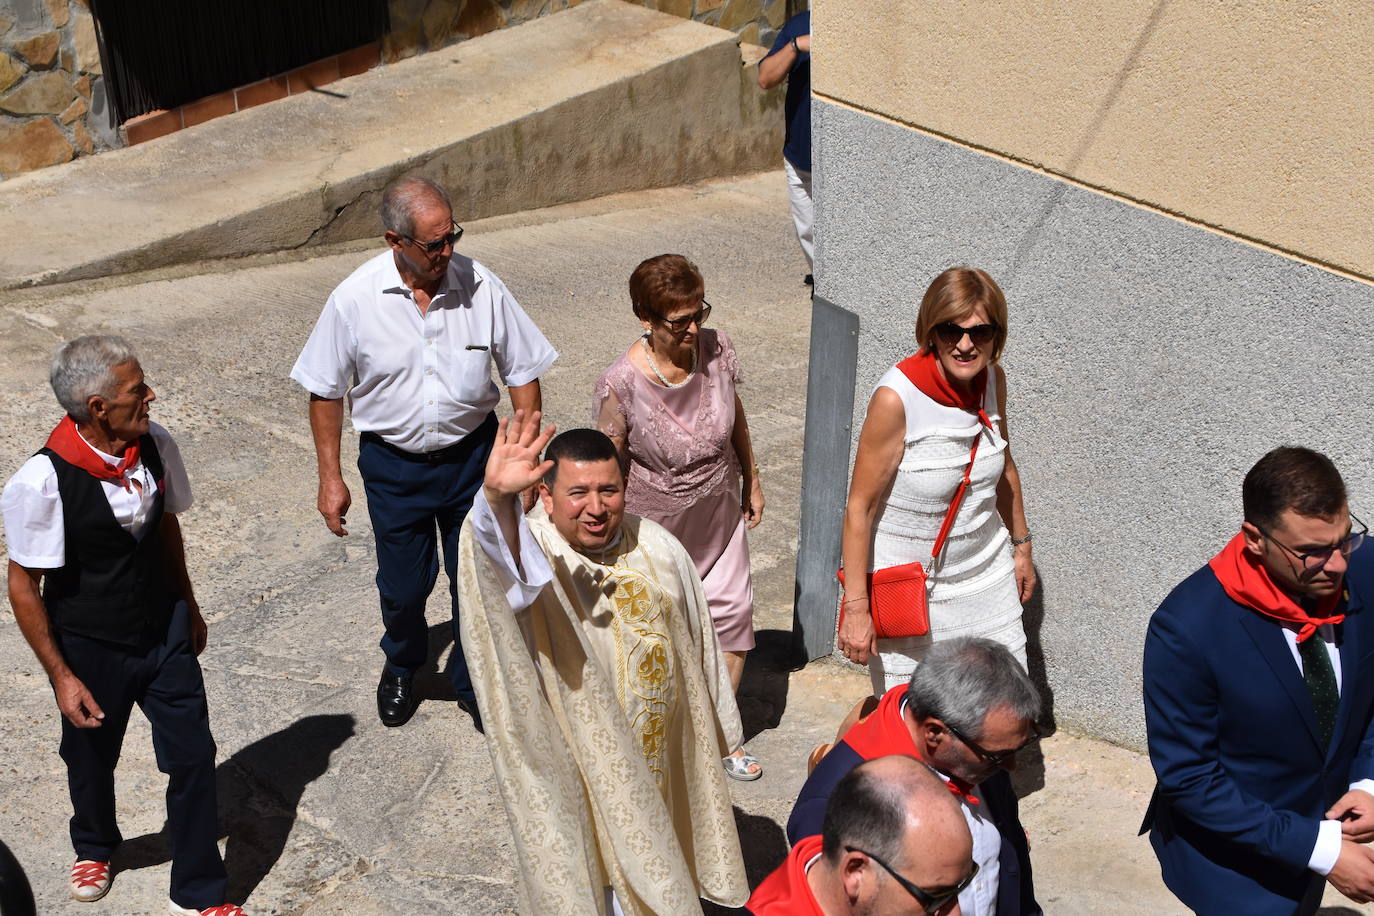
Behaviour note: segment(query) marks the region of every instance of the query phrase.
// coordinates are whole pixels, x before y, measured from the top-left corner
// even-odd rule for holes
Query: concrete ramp
[[[781,95],[760,92],[733,33],[614,0],[592,0],[572,9],[343,80],[318,90],[221,118],[138,146],[86,158],[0,182],[0,223],[13,227],[0,251],[0,289],[52,283],[380,235],[379,192],[392,178],[416,170],[449,189],[460,222],[627,191],[668,186],[777,166],[782,140]],[[762,52],[747,47],[751,62]]]

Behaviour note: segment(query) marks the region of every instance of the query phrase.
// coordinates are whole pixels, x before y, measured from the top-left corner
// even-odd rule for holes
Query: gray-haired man
[[[1015,767],[1015,754],[1039,738],[1035,723],[1041,711],[1040,695],[1017,660],[1004,646],[986,638],[961,637],[936,644],[915,672],[909,685],[890,689],[870,714],[856,723],[822,759],[804,785],[787,826],[791,843],[821,831],[826,803],[839,780],[862,761],[892,754],[914,756],[933,768],[959,800],[972,835],[978,876],[959,896],[963,916],[1031,916],[1042,912],[1034,898],[1027,839],[1019,820],[1017,799],[1006,771]]]
[[[558,355],[501,281],[481,265],[453,251],[462,234],[445,191],[424,177],[408,176],[391,183],[383,193],[381,213],[388,249],[367,261],[333,291],[290,375],[310,393],[309,419],[317,455],[319,482],[317,506],[329,530],[342,537],[352,498],[339,467],[345,397],[350,401],[354,428],[360,433],[358,467],[364,483],[377,551],[377,578],[384,632],[380,645],[387,657],[376,692],[379,718],[388,728],[405,724],[416,709],[413,674],[427,659],[428,637],[424,608],[437,578],[439,540],[450,585],[454,646],[450,660],[452,684],[460,707],[477,717],[477,707],[458,628],[457,545],[459,530],[479,488],[498,425],[493,410],[501,396],[490,375],[493,364],[504,380],[513,408],[533,415],[542,406],[539,379]]]
[[[168,774],[167,826],[172,854],[170,913],[243,916],[239,907],[224,902],[226,875],[217,845],[215,754],[198,654],[205,648],[207,632],[189,580],[177,514],[191,506],[191,491],[177,446],[165,429],[149,421],[149,407],[155,396],[130,345],[119,336],[88,336],[63,344],[53,359],[49,380],[66,414],[41,449],[6,483],[1,500],[9,554],[8,590],[17,623],[49,677],[62,718],[60,754],[67,767],[73,814],[69,826],[76,857],[69,879],[69,892],[78,902],[100,899],[110,887],[110,860],[121,839],[115,816],[114,772],[132,706],[137,702],[150,723],[159,769]],[[122,911],[145,910],[126,903]]]

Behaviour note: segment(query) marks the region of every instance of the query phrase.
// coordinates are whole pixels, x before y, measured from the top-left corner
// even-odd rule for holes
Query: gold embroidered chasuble
[[[462,636],[500,789],[512,826],[526,914],[604,914],[604,887],[611,886],[627,916],[699,916],[699,896],[726,906],[743,906],[749,891],[721,757],[741,744],[741,727],[728,675],[694,565],[682,546],[654,522],[626,515],[618,542],[597,555],[585,555],[569,546],[538,506],[520,535],[532,534],[553,571],[529,609],[513,612],[499,567],[474,541],[471,515],[461,533]]]

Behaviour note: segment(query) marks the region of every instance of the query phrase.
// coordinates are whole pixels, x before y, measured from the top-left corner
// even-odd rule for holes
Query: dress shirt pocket
[[[451,355],[452,380],[458,395],[467,400],[474,399],[491,384],[491,357],[489,345],[474,344],[466,347],[455,347]]]

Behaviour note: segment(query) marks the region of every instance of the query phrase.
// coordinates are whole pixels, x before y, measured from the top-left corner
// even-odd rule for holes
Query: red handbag
[[[930,629],[926,586],[927,574],[919,560],[909,563],[876,570],[869,574],[868,589],[870,615],[877,638],[900,638],[927,635]],[[940,554],[969,485],[971,472],[981,438],[981,427],[972,445],[968,463],[935,540],[931,554],[932,562]],[[841,627],[844,619],[844,605],[842,592],[839,617]],[[843,567],[836,572],[840,583],[845,584]]]

